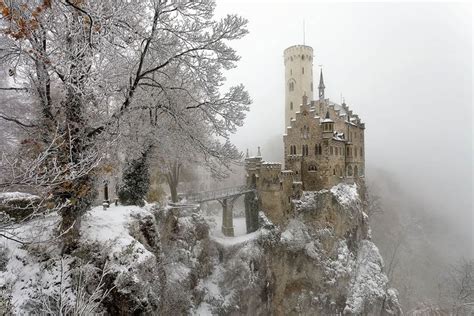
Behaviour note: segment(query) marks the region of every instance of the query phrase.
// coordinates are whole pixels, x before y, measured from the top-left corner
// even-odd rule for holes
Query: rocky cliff
[[[48,250],[37,247],[21,247],[8,242],[3,254],[7,263],[1,267],[0,278],[3,291],[0,301],[15,314],[41,310],[62,308],[56,303],[60,297],[62,304],[71,308],[78,305],[87,305],[89,298],[97,292],[94,311],[117,315],[130,314],[160,314],[233,315],[326,315],[330,314],[379,315],[400,314],[396,291],[387,287],[387,279],[383,272],[383,263],[376,246],[371,242],[367,220],[356,185],[340,185],[328,190],[304,193],[300,200],[293,201],[293,213],[283,225],[275,226],[260,212],[260,229],[253,233],[233,238],[213,236],[209,222],[198,208],[191,206],[169,207],[165,208],[149,205],[144,208],[132,207],[113,207],[105,211],[99,208],[93,209],[83,222],[80,248],[71,256],[61,258],[53,243]],[[47,220],[51,223],[56,220],[52,214]]]

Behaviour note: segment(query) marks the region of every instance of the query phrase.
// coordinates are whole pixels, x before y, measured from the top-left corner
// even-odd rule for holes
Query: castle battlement
[[[281,170],[282,163],[281,165],[281,163],[269,162],[266,162],[262,163],[262,168],[269,169],[276,169]]]

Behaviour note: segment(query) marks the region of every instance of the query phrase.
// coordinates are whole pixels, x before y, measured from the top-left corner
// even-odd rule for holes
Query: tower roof
[[[318,88],[320,89],[324,89],[325,87],[323,77],[322,67],[321,69],[320,74],[320,79]]]

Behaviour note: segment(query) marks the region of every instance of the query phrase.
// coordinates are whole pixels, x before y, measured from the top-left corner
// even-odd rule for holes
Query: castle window
[[[330,155],[333,155],[333,146],[331,146],[330,149]]]
[[[309,127],[305,125],[301,130],[302,138],[304,139],[308,139],[309,137]]]
[[[314,165],[309,165],[308,167],[308,171],[317,171],[317,167]]]
[[[289,82],[289,91],[294,91],[294,82],[292,81],[293,82]]]
[[[333,169],[333,175],[336,175],[336,169]]]
[[[296,145],[291,145],[290,148],[290,155],[296,155]]]
[[[293,110],[293,102],[290,102],[290,110]]]
[[[308,156],[309,153],[308,149],[308,145],[303,145],[302,148],[302,155],[304,156]]]
[[[363,157],[363,150],[364,149],[360,148],[360,157]]]
[[[304,55],[301,56],[302,60],[304,60]]]
[[[358,171],[358,167],[356,166],[354,166],[354,176],[357,177],[359,176]]]
[[[318,145],[319,153],[321,156],[322,154],[322,149],[321,144]]]
[[[304,67],[302,67],[302,74],[304,74]]]
[[[348,176],[353,176],[353,170],[351,165],[349,165],[348,168]]]
[[[346,150],[346,156],[349,156],[349,147],[347,147]]]
[[[354,147],[354,153],[356,158],[357,158],[358,150],[357,152],[357,147]]]

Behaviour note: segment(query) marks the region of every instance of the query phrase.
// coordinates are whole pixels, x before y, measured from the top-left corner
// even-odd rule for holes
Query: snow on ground
[[[56,228],[59,222],[59,216],[56,214],[48,214],[46,216],[32,220],[21,225],[14,226],[8,230],[9,235],[19,240],[34,242],[27,247],[15,241],[2,238],[0,246],[0,250],[5,253],[9,260],[4,268],[0,273],[0,288],[7,289],[11,292],[11,301],[14,306],[14,312],[18,314],[24,313],[20,307],[37,294],[38,284],[44,284],[41,290],[43,294],[49,295],[54,288],[45,285],[56,283],[60,277],[60,269],[59,265],[52,266],[46,272],[43,268],[43,265],[39,258],[33,256],[29,253],[36,249],[40,252],[46,253],[50,256],[58,255],[58,249],[49,241],[54,240],[53,229]],[[63,260],[63,268],[69,264],[69,260]]]
[[[128,226],[133,217],[143,217],[151,214],[148,207],[128,206],[112,206],[105,210],[101,206],[93,208],[83,219],[81,226],[81,240],[84,241],[98,242],[111,247],[109,257],[122,252],[127,247],[131,247],[134,254],[134,264],[140,263],[154,255],[146,249],[146,248],[128,233]],[[127,270],[127,266],[117,265],[123,271]]]
[[[243,243],[258,237],[260,230],[247,234],[246,227],[245,217],[234,217],[233,221],[234,227],[234,237],[229,237],[224,235],[221,230],[222,226],[222,216],[207,216],[206,220],[210,226],[210,230],[211,238],[218,243],[225,246],[231,246]]]
[[[61,271],[68,271],[73,258],[67,256],[61,259],[55,231],[59,224],[60,218],[56,212],[23,223],[8,231],[16,238],[33,243],[26,246],[14,241],[3,238],[0,244],[0,250],[6,253],[8,260],[4,269],[0,273],[0,288],[7,289],[11,294],[11,301],[14,306],[14,312],[18,314],[24,314],[24,304],[28,303],[32,298],[48,295],[54,296],[58,289],[57,285],[61,279],[66,283],[62,286],[68,286],[68,276],[61,277]],[[110,247],[109,257],[120,257],[126,248],[133,253],[133,261],[127,266],[119,263],[112,266],[118,271],[127,271],[131,265],[135,265],[154,255],[148,251],[128,233],[128,226],[133,217],[149,215],[148,207],[142,208],[134,206],[113,206],[104,211],[102,207],[95,207],[83,217],[81,228],[81,242],[99,242],[102,248]],[[68,290],[68,302],[74,302],[75,298],[72,292]],[[16,198],[20,195],[13,194],[7,196]]]

